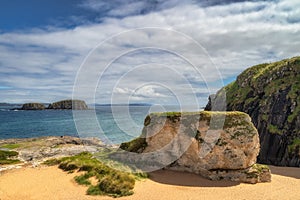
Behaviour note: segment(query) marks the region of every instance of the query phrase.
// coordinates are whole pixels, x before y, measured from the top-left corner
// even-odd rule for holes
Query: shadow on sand
[[[273,166],[269,166],[271,170],[271,173],[274,174],[284,176],[290,177],[298,179],[300,179],[300,168],[290,167],[283,167]]]
[[[200,187],[228,187],[235,186],[240,184],[239,182],[225,181],[226,180],[216,181],[212,181],[204,178],[199,175],[194,174],[186,172],[182,172],[167,170],[160,170],[153,172],[149,173],[150,177],[150,179],[156,182],[164,184],[174,185],[179,186]]]

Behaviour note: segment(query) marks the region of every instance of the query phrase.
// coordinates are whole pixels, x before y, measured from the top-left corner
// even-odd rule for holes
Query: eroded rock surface
[[[135,163],[137,167],[149,170],[161,167],[169,168],[175,170],[186,171],[198,174],[213,180],[226,179],[244,182],[253,183],[271,181],[271,175],[268,167],[255,164],[260,149],[258,132],[252,123],[250,118],[247,114],[239,112],[199,112],[195,113],[164,113],[150,114],[145,120],[145,124],[142,135],[138,138],[130,142],[121,144],[120,148],[130,152],[136,152],[136,154],[127,154],[123,157],[119,155],[121,159],[126,160],[126,163]]]
[[[68,136],[55,137],[54,136],[50,137],[31,138],[25,139],[12,139],[0,140],[0,149],[5,150],[11,150],[19,152],[18,159],[25,163],[31,164],[35,165],[40,163],[51,158],[70,156],[78,154],[82,152],[88,151],[93,153],[98,151],[101,149],[109,148],[113,147],[102,143],[100,139],[94,138],[80,138]]]

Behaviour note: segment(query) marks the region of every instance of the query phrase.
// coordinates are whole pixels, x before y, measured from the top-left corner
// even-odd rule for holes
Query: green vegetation
[[[291,123],[296,119],[296,117],[300,116],[300,105],[298,105],[295,109],[288,117],[288,122]],[[300,102],[300,97],[299,95],[297,102]],[[300,89],[299,90],[300,92]]]
[[[62,158],[58,159],[52,159],[45,162],[45,164],[50,165],[60,165],[58,166],[61,170],[72,172],[75,170],[81,171],[85,171],[85,173],[79,176],[75,176],[75,180],[78,184],[90,186],[89,187],[86,194],[93,195],[107,195],[115,197],[125,196],[133,194],[133,190],[135,183],[135,179],[143,177],[142,172],[136,176],[129,173],[118,171],[109,167],[97,159],[90,153],[85,152],[79,154],[75,156]],[[96,185],[92,185],[91,181],[89,179],[92,177],[96,178],[98,183]]]
[[[277,134],[282,135],[283,134],[282,130],[279,130],[277,126],[270,124],[269,123],[268,127],[267,127],[269,132],[273,134]]]
[[[15,149],[21,147],[21,145],[17,143],[12,143],[10,144],[5,144],[0,146],[0,148],[11,149]]]
[[[293,153],[295,151],[297,147],[300,147],[300,138],[296,138],[291,142],[293,143],[288,146],[288,151],[289,153]]]
[[[256,121],[262,120],[268,124],[271,118],[269,115],[273,114],[272,108],[274,105],[275,98],[283,102],[291,104],[293,109],[290,113],[287,113],[287,121],[284,125],[282,130],[278,128],[281,124],[274,124],[268,125],[267,130],[269,133],[276,134],[285,134],[293,128],[297,118],[300,114],[300,57],[295,57],[272,63],[266,63],[254,66],[247,69],[237,77],[237,80],[229,84],[223,88],[216,94],[216,98],[226,93],[227,106],[229,110],[242,110],[251,114],[257,115],[257,108],[259,114],[258,119],[253,119]],[[253,102],[257,103],[259,107],[253,106]],[[288,109],[281,111],[284,113],[289,111]]]
[[[131,141],[124,143],[121,144],[120,147],[122,149],[129,152],[136,152],[141,151],[146,148],[148,144],[147,145],[146,138],[140,137],[138,138],[137,138]]]
[[[20,163],[20,160],[16,159],[14,159],[17,155],[18,157],[18,152],[12,151],[6,151],[0,150],[0,165],[4,165],[13,164]]]
[[[260,175],[261,174],[265,172],[265,171],[269,171],[270,169],[267,165],[259,164],[255,163],[257,164],[252,165],[250,169],[251,170],[245,171],[245,173],[247,176],[247,178],[258,178]]]
[[[262,120],[267,122],[268,118],[268,115],[266,114],[262,114],[261,117]]]
[[[255,169],[260,173],[261,173],[265,170],[270,170],[269,166],[268,165],[260,164],[257,163],[253,165],[252,168]]]

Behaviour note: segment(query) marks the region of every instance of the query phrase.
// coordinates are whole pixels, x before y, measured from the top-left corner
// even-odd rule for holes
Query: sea
[[[76,111],[68,110],[42,110],[38,111],[22,110],[11,110],[14,106],[7,105],[3,106],[0,106],[0,139],[17,138],[28,138],[46,136],[66,136],[64,135],[79,137],[94,137],[99,138],[107,144],[119,144],[123,142],[129,141],[137,137],[141,134],[145,117],[151,112],[161,111],[161,107],[156,107],[151,105],[125,106],[120,105],[112,106],[110,105],[96,106],[92,109],[88,110],[80,110]],[[179,111],[178,106],[164,106],[163,111]]]

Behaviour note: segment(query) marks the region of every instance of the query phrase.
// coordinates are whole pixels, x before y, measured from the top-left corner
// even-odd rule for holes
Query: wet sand
[[[134,191],[134,195],[126,197],[118,198],[121,200],[166,200],[170,199],[191,200],[213,200],[217,199],[230,200],[258,200],[262,199],[269,200],[274,200],[278,199],[283,200],[294,199],[292,200],[300,199],[300,168],[272,167],[272,183],[246,184],[238,183],[227,181],[213,181],[207,180],[197,175],[186,173],[163,170],[151,173],[149,179],[137,181]],[[84,195],[87,187],[76,184],[73,178],[76,174],[69,174],[55,167],[41,167],[39,168],[25,168],[12,170],[5,172],[1,172],[0,177],[0,200],[46,200],[50,199],[65,200],[84,200],[97,199],[101,200],[112,199],[116,199],[111,197],[99,196],[92,196]]]

